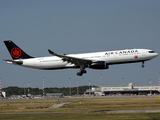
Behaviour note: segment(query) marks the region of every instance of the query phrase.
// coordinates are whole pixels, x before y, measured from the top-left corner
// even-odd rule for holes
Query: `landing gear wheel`
[[[85,70],[81,70],[82,73],[86,74],[88,72]]]
[[[84,69],[80,70],[80,72],[77,72],[77,76],[82,76],[82,75],[87,73],[88,72]]]
[[[77,76],[82,76],[83,74],[84,73],[78,72],[77,71]]]
[[[144,68],[146,66],[143,65],[140,67]]]

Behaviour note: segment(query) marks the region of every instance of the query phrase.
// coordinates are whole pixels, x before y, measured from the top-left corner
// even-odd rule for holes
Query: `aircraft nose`
[[[154,53],[153,58],[154,56],[154,58],[158,56],[158,53]]]

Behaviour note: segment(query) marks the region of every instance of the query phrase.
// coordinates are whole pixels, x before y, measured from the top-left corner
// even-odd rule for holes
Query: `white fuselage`
[[[70,54],[65,56],[67,56],[79,58],[86,59],[88,59],[96,62],[97,61],[105,61],[107,65],[117,64],[128,63],[139,62],[143,62],[154,58],[158,56],[158,53],[155,53],[154,51],[147,49],[127,49],[125,50],[110,51],[100,52],[91,53],[75,54]],[[78,68],[81,66],[77,66],[74,64],[72,64],[62,60],[63,59],[56,56],[51,56],[53,57],[45,57],[35,58],[25,59],[21,59],[22,62],[23,60],[23,64],[21,66],[38,69],[57,69],[74,68]],[[7,62],[13,64],[15,64],[12,62]],[[16,60],[14,61],[18,61],[20,60]]]

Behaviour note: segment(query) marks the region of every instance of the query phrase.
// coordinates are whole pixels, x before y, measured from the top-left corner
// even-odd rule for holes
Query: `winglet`
[[[48,52],[53,55],[61,58],[64,58],[64,55],[62,55],[55,53],[49,49],[48,48]]]
[[[51,54],[54,54],[54,52],[49,49],[48,48],[48,52]]]

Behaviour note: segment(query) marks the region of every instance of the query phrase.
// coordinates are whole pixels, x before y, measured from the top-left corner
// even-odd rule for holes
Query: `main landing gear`
[[[142,66],[140,67],[144,68],[145,67],[144,64],[144,60],[142,63]]]
[[[84,66],[80,66],[80,72],[77,72],[77,76],[82,76],[82,75],[87,73],[87,71],[86,71]]]
[[[85,69],[81,69],[83,70],[80,70],[80,72],[77,72],[77,76],[82,76],[84,72],[85,75],[87,72]]]

